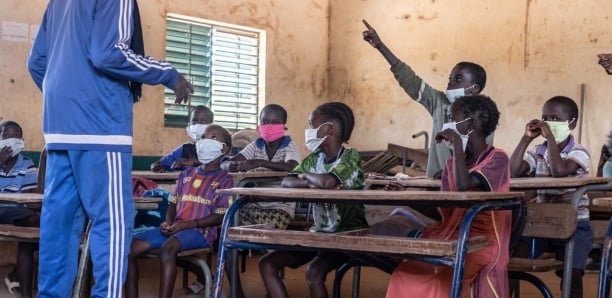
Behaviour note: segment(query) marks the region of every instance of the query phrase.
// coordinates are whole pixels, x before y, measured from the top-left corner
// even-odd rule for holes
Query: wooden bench
[[[550,239],[568,239],[573,235],[576,229],[577,219],[577,213],[574,207],[569,204],[537,204],[529,203],[527,206],[526,223],[521,237],[545,238]],[[523,280],[528,281],[538,288],[544,297],[552,297],[551,291],[540,279],[529,273],[538,272],[544,272],[563,269],[563,262],[555,259],[533,259],[516,257],[512,257],[509,262],[508,267],[509,275],[510,279]],[[520,290],[518,281],[513,292],[517,298]]]
[[[183,267],[183,276],[182,285],[183,289],[188,289],[188,271],[184,266],[190,264],[201,269],[204,274],[205,281],[204,286],[204,297],[209,298],[212,296],[212,274],[208,264],[212,263],[212,257],[213,249],[208,247],[206,248],[201,248],[182,251],[177,254],[177,264],[179,267]],[[147,258],[159,258],[160,251],[156,249],[148,252],[141,257]],[[201,257],[206,254],[206,262]]]
[[[281,230],[269,229],[264,225],[253,225],[251,226],[233,227],[229,229],[228,239],[234,241],[244,241],[256,243],[291,246],[298,245],[315,249],[341,250],[346,251],[399,254],[454,257],[457,252],[457,240],[446,240],[413,238],[378,236],[370,235],[368,229],[336,233],[315,233],[304,231]],[[486,236],[476,236],[468,239],[468,252],[473,252],[484,248],[489,244]]]
[[[5,224],[1,224],[0,227],[0,241],[28,242],[38,242],[40,238],[40,229],[36,227],[24,227]]]

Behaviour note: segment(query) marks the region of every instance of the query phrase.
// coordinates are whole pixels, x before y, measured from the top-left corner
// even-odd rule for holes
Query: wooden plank
[[[40,238],[40,229],[36,227],[25,227],[3,224],[0,227],[0,239],[8,241],[24,241],[37,242]]]
[[[510,188],[519,190],[530,189],[537,189],[552,188],[556,189],[565,188],[576,188],[582,186],[594,184],[603,184],[612,182],[612,178],[594,177],[584,177],[580,178],[570,177],[561,178],[547,177],[526,177],[522,178],[511,178]]]
[[[228,239],[235,241],[246,241],[254,243],[299,246],[326,249],[340,249],[344,251],[373,252],[379,253],[402,254],[428,255],[435,256],[456,256],[457,240],[446,240],[413,238],[378,236],[369,235],[369,232],[363,230],[353,231],[346,233],[316,233],[301,231],[277,230],[271,230],[257,229],[242,227],[234,227],[229,229]],[[488,239],[484,236],[478,236],[468,239],[468,251],[471,252],[485,248],[488,244]]]
[[[385,185],[392,181],[393,182],[398,183],[405,187],[416,188],[421,188],[435,190],[439,190],[442,184],[441,180],[437,179],[432,179],[425,176],[420,176],[416,177],[411,177],[400,179],[366,179],[365,182],[366,185]]]
[[[612,208],[612,197],[600,197],[596,198],[591,199],[591,203],[593,206],[607,208]]]
[[[523,193],[519,192],[444,192],[422,191],[395,191],[373,190],[338,190],[316,189],[286,188],[273,188],[260,187],[256,188],[241,188],[221,189],[216,191],[220,193],[239,195],[246,195],[256,197],[261,201],[282,201],[282,199],[303,199],[314,202],[316,201],[329,202],[340,202],[345,201],[354,203],[360,200],[374,202],[387,202],[400,201],[405,203],[409,201],[484,201],[507,200],[522,198]]]
[[[180,171],[166,172],[160,173],[149,171],[142,171],[138,170],[136,171],[132,171],[132,176],[136,176],[152,180],[156,182],[156,183],[172,181],[170,182],[175,183],[178,178]]]
[[[555,259],[539,259],[517,258],[510,258],[508,266],[508,271],[533,272],[544,272],[563,269],[563,262]]]
[[[394,144],[390,143],[389,142],[387,150],[390,154],[398,158],[399,158],[400,165],[405,156],[407,162],[406,166],[410,166],[409,160],[415,163],[415,165],[424,169],[426,168],[428,157],[428,150],[422,149],[415,149]]]
[[[596,243],[602,243],[606,236],[606,233],[609,221],[607,220],[592,220],[590,221],[594,234],[594,238],[593,242]]]
[[[272,178],[277,177],[279,178],[287,176],[287,172],[285,171],[281,171],[259,170],[250,170],[252,171],[242,172],[229,172],[228,174],[232,176],[236,181],[251,178]]]
[[[527,214],[525,227],[522,235],[525,237],[537,237],[555,239],[566,239],[573,235],[576,228],[577,216],[576,210],[569,204],[546,203],[542,204],[529,203],[527,206]]]

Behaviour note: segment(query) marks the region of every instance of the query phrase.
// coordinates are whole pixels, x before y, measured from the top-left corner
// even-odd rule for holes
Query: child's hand
[[[536,126],[539,131],[541,136],[548,140],[550,139],[554,140],[554,136],[551,131],[550,128],[546,122],[539,120]]]
[[[362,20],[362,21],[368,30],[363,31],[363,39],[369,43],[372,47],[377,48],[382,42],[375,29],[371,26],[369,24],[366,20]]]
[[[599,62],[598,62],[604,69],[608,75],[612,75],[612,54],[598,54]]]
[[[541,135],[541,130],[540,126],[543,121],[536,119],[534,119],[527,123],[525,130],[525,136],[529,138],[530,139],[534,139],[539,136]]]
[[[453,144],[457,143],[458,144],[462,144],[461,138],[457,132],[451,129],[446,129],[446,130],[439,132],[435,137],[436,142],[439,143],[443,141],[447,141],[448,143]],[[454,150],[454,145],[448,147],[452,150]]]
[[[172,223],[167,221],[163,221],[160,225],[160,230],[163,235],[167,236],[172,234],[169,229]]]
[[[11,147],[7,146],[4,146],[0,151],[0,165],[4,165],[6,161],[12,157],[12,152],[13,154]]]
[[[176,97],[175,102],[177,104],[181,104],[181,102],[186,103],[188,102],[190,94],[194,94],[194,88],[192,84],[185,79],[183,75],[179,75],[179,78],[177,83],[174,88],[174,92]]]
[[[152,172],[161,173],[167,172],[166,171],[166,170],[161,163],[157,162],[156,162],[152,164],[150,168]]]

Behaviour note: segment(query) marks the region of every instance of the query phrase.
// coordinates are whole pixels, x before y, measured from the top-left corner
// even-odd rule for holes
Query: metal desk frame
[[[457,252],[454,257],[417,256],[416,258],[423,261],[441,265],[451,266],[454,270],[452,285],[451,297],[460,297],[463,274],[463,269],[468,250],[467,241],[472,222],[478,213],[488,210],[509,210],[519,208],[521,204],[522,195],[516,195],[511,199],[504,199],[472,201],[468,199],[457,201],[444,200],[436,201],[432,200],[418,201],[418,193],[431,195],[432,192],[409,192],[413,194],[411,199],[400,199],[391,201],[383,198],[350,198],[351,203],[361,203],[387,205],[400,205],[408,203],[435,203],[440,206],[459,207],[468,208],[460,227],[459,234]],[[228,239],[228,232],[238,210],[245,204],[257,200],[247,195],[241,195],[240,190],[248,192],[248,189],[221,190],[241,196],[230,206],[223,220],[218,255],[213,297],[221,298],[222,281],[228,249],[234,250],[239,248],[246,249],[278,249],[301,250],[320,250],[316,249],[298,246],[278,245],[273,245],[240,241],[232,241]],[[269,201],[285,201],[310,202],[335,201],[332,199],[296,198],[276,197],[265,199]],[[351,192],[339,190],[329,190],[337,192]],[[378,191],[382,193],[390,194],[390,192]],[[469,194],[469,192],[462,193]]]

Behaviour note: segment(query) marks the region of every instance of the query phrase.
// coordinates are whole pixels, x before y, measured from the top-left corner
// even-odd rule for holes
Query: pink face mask
[[[267,142],[271,142],[275,141],[284,136],[285,130],[285,125],[283,124],[267,124],[265,125],[260,125],[258,128],[260,136]]]

